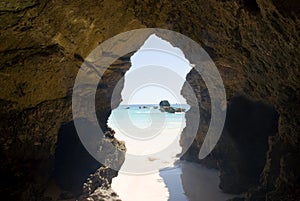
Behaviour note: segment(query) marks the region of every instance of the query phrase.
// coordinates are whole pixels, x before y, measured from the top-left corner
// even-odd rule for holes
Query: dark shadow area
[[[61,126],[59,130],[56,150],[55,155],[55,178],[59,186],[64,190],[70,192],[75,196],[79,196],[83,192],[82,185],[88,178],[93,181],[92,190],[101,185],[103,180],[96,175],[107,174],[106,178],[109,182],[117,173],[113,170],[98,170],[103,165],[93,158],[85,148],[79,138],[73,120]],[[98,122],[100,127],[104,133],[110,129],[107,125],[107,120],[110,115],[112,109],[111,104],[113,104],[115,108],[121,100],[121,92],[116,92],[117,96],[114,101],[111,101],[113,91],[116,85],[130,67],[130,56],[134,53],[130,53],[117,59],[103,74],[98,84],[95,100],[95,105]],[[105,156],[112,161],[119,160],[119,167],[123,162],[123,154],[119,153],[111,153],[111,150],[106,145],[106,143],[111,143],[116,147],[120,149],[121,145],[115,138],[107,139],[101,137],[96,128],[96,126],[87,120],[83,119],[78,119],[82,123],[80,127],[81,132],[85,135],[84,139],[94,153],[97,152],[98,146],[103,148],[100,155]],[[79,60],[84,60],[78,55],[74,55],[75,58]],[[92,177],[91,174],[97,174]],[[97,171],[102,173],[97,173]]]
[[[259,102],[255,102],[245,98],[245,97],[240,96],[231,99],[227,112],[227,117],[223,134],[216,148],[221,173],[220,177],[221,181],[220,186],[225,192],[236,193],[241,193],[256,185],[258,185],[260,177],[266,162],[266,155],[269,147],[268,142],[268,137],[277,134],[279,116],[274,107],[269,106]]]
[[[240,7],[243,8],[249,12],[249,13],[254,14],[258,14],[260,11],[259,4],[258,6],[257,0],[238,0],[237,3],[238,3],[242,6]],[[230,0],[221,0],[219,1],[228,2],[232,0]],[[204,49],[206,50],[205,47]]]
[[[222,134],[217,144],[211,153],[204,160],[199,160],[198,155],[207,132],[210,122],[210,98],[205,86],[199,77],[195,72],[191,71],[187,78],[187,80],[191,85],[195,91],[199,91],[198,99],[201,117],[198,128],[197,135],[192,144],[181,158],[183,160],[200,163],[206,167],[220,169],[220,187],[225,193],[239,194],[245,192],[249,189],[258,185],[261,178],[261,174],[266,164],[266,160],[269,147],[269,137],[278,134],[278,123],[279,115],[274,107],[260,102],[251,100],[243,96],[237,96],[230,99],[228,103],[226,119]],[[181,140],[181,145],[188,141],[185,127]],[[187,128],[191,126],[188,115],[186,116],[187,122]],[[188,100],[190,95],[186,94],[184,97]]]
[[[55,154],[55,178],[59,186],[64,190],[71,192],[76,196],[80,194],[82,189],[82,185],[86,180],[90,174],[96,172],[97,169],[101,167],[101,164],[90,155],[84,147],[81,142],[77,134],[73,121],[69,122],[69,123],[62,125],[59,131],[58,135],[58,139],[57,146]]]
[[[178,160],[176,165],[175,163],[175,167],[169,168],[165,168],[160,170],[159,173],[160,176],[163,180],[169,192],[169,196],[168,201],[182,201],[187,200],[186,193],[183,188],[181,178],[180,179],[181,171],[181,166],[179,161]],[[192,189],[193,192],[196,189]]]
[[[220,170],[220,187],[225,193],[239,194],[245,192],[251,188],[257,186],[259,182],[261,174],[265,166],[266,162],[267,153],[269,149],[269,137],[275,135],[278,131],[278,123],[279,115],[274,107],[265,104],[260,102],[250,100],[243,96],[239,96],[231,99],[228,106],[226,119],[222,135],[213,151],[203,160],[199,160],[198,157],[199,152],[206,133],[203,125],[209,124],[208,119],[209,115],[204,116],[208,111],[204,109],[204,115],[202,115],[202,124],[200,123],[196,140],[193,143],[186,153],[181,159],[200,163],[209,168],[216,168]]]
[[[189,201],[221,201],[228,200],[234,196],[232,195],[223,193],[218,187],[219,181],[219,171],[212,169],[205,168],[204,166],[194,163],[186,162],[181,163],[181,176],[180,174],[181,181],[185,194]]]
[[[245,6],[248,11],[253,13],[261,11],[260,10],[260,9],[256,1],[257,0],[244,0],[244,4]]]
[[[295,15],[299,18],[300,12],[299,0],[272,0],[273,3],[277,10],[284,16],[289,17]]]

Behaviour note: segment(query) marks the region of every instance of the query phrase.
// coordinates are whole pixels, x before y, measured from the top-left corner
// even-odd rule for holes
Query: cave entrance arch
[[[136,155],[145,155],[159,152],[163,149],[169,148],[173,149],[175,145],[169,146],[175,139],[179,147],[179,137],[185,125],[185,120],[184,111],[190,109],[186,101],[181,94],[181,91],[185,82],[185,78],[187,74],[192,68],[190,63],[184,56],[183,52],[178,48],[173,47],[170,43],[160,38],[153,34],[147,39],[143,45],[131,58],[131,68],[126,73],[124,77],[124,86],[122,90],[122,101],[117,109],[113,110],[108,122],[109,126],[115,130],[117,139],[125,141],[127,149],[126,153]],[[177,120],[178,128],[171,128],[167,125],[168,118],[173,118]],[[173,134],[166,139],[161,134],[168,129],[173,129]],[[172,105],[164,108],[158,105],[159,103],[164,100]],[[117,85],[117,93],[120,92]],[[114,92],[112,99],[114,101]]]

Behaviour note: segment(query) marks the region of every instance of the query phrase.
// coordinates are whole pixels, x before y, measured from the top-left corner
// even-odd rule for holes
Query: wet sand
[[[155,173],[144,175],[131,175],[120,173],[117,177],[113,179],[112,186],[115,192],[117,192],[121,200],[126,201],[141,201],[139,200],[148,201],[190,201],[224,201],[230,198],[234,197],[234,195],[226,194],[221,191],[218,186],[219,182],[219,172],[216,170],[209,169],[194,163],[183,161],[177,161],[175,167],[166,168]]]

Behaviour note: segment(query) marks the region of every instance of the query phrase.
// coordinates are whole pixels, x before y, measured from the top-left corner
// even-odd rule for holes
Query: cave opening
[[[108,178],[112,180],[112,187],[119,195],[122,200],[133,200],[143,195],[145,199],[153,200],[155,195],[157,200],[176,199],[187,200],[199,190],[197,186],[206,186],[208,191],[206,199],[223,200],[232,196],[222,193],[218,187],[219,179],[219,172],[201,167],[189,162],[179,161],[178,155],[182,150],[180,143],[183,129],[186,125],[185,112],[189,110],[189,106],[186,101],[181,95],[187,74],[190,73],[193,65],[184,56],[182,50],[174,47],[168,42],[152,34],[138,52],[125,55],[117,60],[104,74],[101,81],[98,85],[96,96],[96,104],[98,121],[108,139],[115,139],[125,142],[127,150],[125,154],[134,155],[141,155],[146,160],[142,162],[127,163],[125,159],[118,176],[116,171],[110,172]],[[66,198],[80,196],[83,191],[83,185],[91,174],[95,174],[102,165],[89,154],[79,140],[73,122],[70,122],[61,126],[58,136],[58,142],[55,157],[55,178],[60,187],[66,191],[61,197]],[[161,167],[158,172],[148,172],[142,175],[128,175],[128,168],[136,168],[137,165],[141,171],[141,168],[154,167]],[[130,193],[130,188],[135,190],[136,182],[140,184],[139,193]],[[204,178],[209,178],[209,184],[203,180],[199,180],[193,176],[194,173]],[[157,155],[162,149],[168,149],[167,154]],[[93,186],[93,190],[102,185],[100,181],[96,181],[97,184]],[[185,186],[192,185],[196,188],[187,190]],[[165,135],[161,135],[160,130],[166,130]],[[199,200],[202,195],[196,194]],[[164,86],[171,83],[170,88]],[[149,56],[139,57],[144,54]],[[154,158],[151,154],[156,154]]]
[[[195,172],[200,171],[200,175],[207,175],[210,179],[207,196],[207,200],[223,200],[232,196],[224,194],[218,189],[218,172],[199,167],[192,163],[180,161],[178,156],[182,151],[180,140],[183,129],[186,125],[185,112],[191,108],[181,94],[187,75],[191,70],[193,65],[185,57],[183,51],[178,48],[173,47],[169,42],[162,39],[155,35],[151,35],[145,42],[143,46],[131,57],[131,68],[126,73],[124,77],[124,86],[121,93],[122,97],[122,101],[118,107],[113,110],[108,120],[108,126],[113,130],[113,134],[118,140],[125,141],[126,149],[126,153],[125,160],[117,176],[112,181],[112,188],[120,197],[123,201],[130,200],[166,200],[170,199],[189,200],[182,185],[182,167],[191,168]],[[206,181],[198,179],[191,174],[186,175],[189,177],[189,184],[196,184],[192,190],[194,192],[199,190],[196,185],[205,186]]]
[[[122,101],[118,107],[112,111],[108,121],[108,126],[112,128],[115,132],[115,137],[119,140],[125,141],[126,147],[126,153],[125,160],[119,172],[119,175],[112,180],[112,187],[122,200],[137,200],[143,198],[143,200],[165,200],[169,195],[168,188],[165,187],[163,182],[156,182],[163,179],[155,167],[162,169],[166,167],[172,167],[176,159],[176,155],[181,152],[181,147],[179,141],[182,131],[185,126],[185,112],[190,108],[186,101],[182,96],[181,92],[186,76],[192,68],[190,63],[184,56],[183,52],[178,48],[173,47],[169,42],[153,34],[146,40],[142,46],[131,58],[131,67],[124,76],[124,86],[121,93]],[[135,157],[141,157],[141,160],[135,160]],[[133,166],[140,166],[138,170]],[[134,193],[128,189],[135,189]],[[147,169],[150,167],[154,169]]]
[[[184,113],[189,107],[180,93],[183,85],[185,81],[185,77],[191,69],[189,62],[184,57],[182,52],[179,48],[175,48],[168,42],[160,38],[153,34],[148,38],[140,49],[131,58],[131,67],[126,73],[121,83],[121,87],[115,86],[116,93],[114,92],[112,96],[112,101],[116,100],[115,96],[119,96],[120,92],[122,101],[118,108],[114,109],[108,121],[108,125],[116,131],[116,138],[126,141],[126,139],[131,138],[140,140],[139,143],[143,143],[149,139],[154,138],[165,125],[157,122],[156,120],[164,122],[167,114],[176,114],[179,118],[180,128],[184,126]],[[136,145],[129,146],[127,141],[127,153],[135,153],[146,152],[143,154],[148,154],[151,152],[157,152],[153,146],[152,150],[145,151],[145,146],[151,148],[148,143],[143,145],[140,150],[130,150]],[[126,111],[127,116],[123,116],[123,111]],[[131,122],[133,127],[128,128]],[[156,117],[163,119],[155,119]],[[170,139],[172,142],[174,139]],[[154,127],[160,128],[155,129]]]

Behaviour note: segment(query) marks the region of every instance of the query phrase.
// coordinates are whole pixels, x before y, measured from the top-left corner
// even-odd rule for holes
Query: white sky
[[[186,75],[191,69],[189,62],[184,56],[183,52],[178,48],[173,47],[170,43],[160,38],[153,34],[147,39],[143,45],[131,58],[132,65],[129,71],[125,75],[125,80],[124,87],[122,91],[122,98],[123,100],[121,104],[125,105],[134,104],[157,104],[162,100],[168,100],[171,104],[178,103],[184,104],[186,103],[185,99],[181,96],[180,92],[184,83]]]

